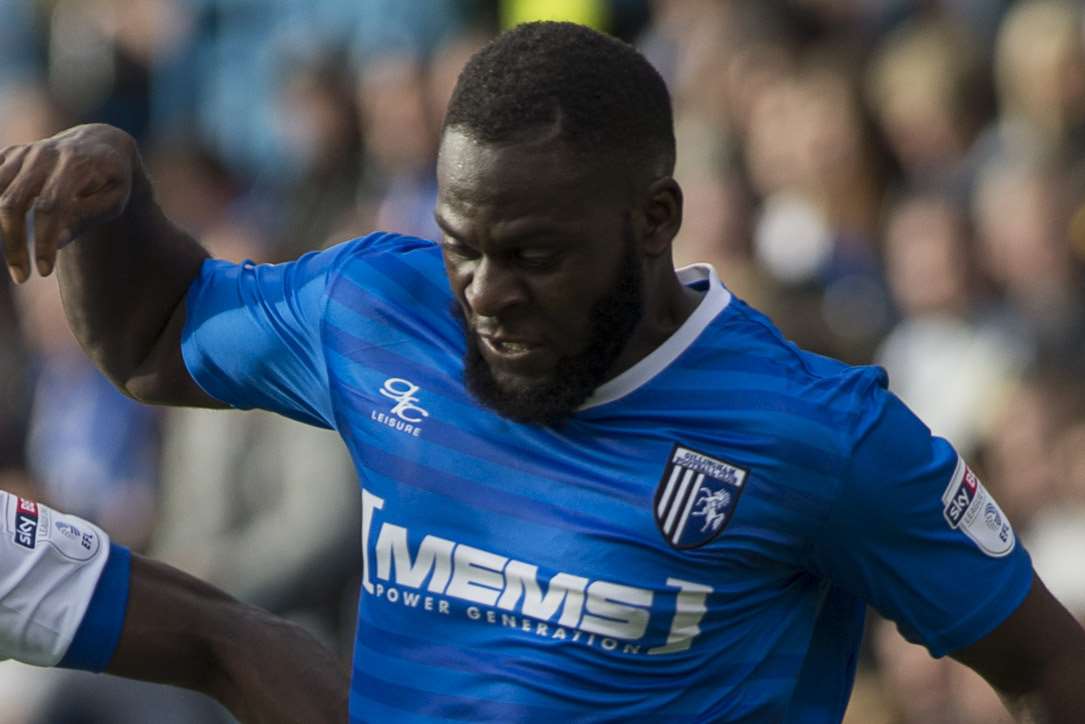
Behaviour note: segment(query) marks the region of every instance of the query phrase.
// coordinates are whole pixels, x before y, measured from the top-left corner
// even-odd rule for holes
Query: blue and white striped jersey
[[[462,385],[464,340],[436,244],[390,234],[373,234],[280,266],[207,262],[189,292],[183,350],[190,373],[209,394],[238,408],[264,408],[339,431],[353,455],[362,485],[364,566],[351,699],[351,721],[621,721],[836,722],[842,717],[852,682],[866,602],[897,622],[903,632],[938,656],[970,644],[991,631],[1017,607],[1031,587],[1031,564],[997,506],[947,442],[933,436],[887,389],[881,369],[849,366],[805,352],[784,340],[768,319],[731,295],[705,265],[679,271],[683,282],[704,291],[703,301],[673,337],[630,369],[607,382],[565,423],[552,427],[513,423],[478,405]]]

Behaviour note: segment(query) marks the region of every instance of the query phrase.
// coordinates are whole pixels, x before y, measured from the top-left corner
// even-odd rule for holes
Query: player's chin
[[[556,377],[553,366],[543,371],[533,371],[529,373],[521,371],[498,368],[489,365],[490,372],[494,385],[499,392],[509,397],[529,399],[547,395],[547,391],[555,387]]]

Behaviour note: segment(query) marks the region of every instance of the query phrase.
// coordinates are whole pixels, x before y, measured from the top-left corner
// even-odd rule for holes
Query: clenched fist
[[[76,127],[35,143],[8,147],[0,151],[0,233],[2,237],[4,258],[14,282],[22,284],[30,275],[32,254],[41,275],[49,275],[55,267],[57,251],[89,228],[117,218],[126,210],[134,190],[139,193],[149,190],[134,138],[119,129],[101,123]]]

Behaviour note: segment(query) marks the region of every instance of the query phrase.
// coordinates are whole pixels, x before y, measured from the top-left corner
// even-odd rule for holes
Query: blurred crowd
[[[664,74],[674,97],[679,146],[677,177],[685,191],[685,223],[677,244],[678,264],[709,260],[734,292],[769,313],[789,337],[808,348],[852,362],[884,365],[894,390],[939,434],[951,438],[999,499],[1050,588],[1081,618],[1085,607],[1085,422],[1085,12],[1071,0],[0,0],[0,146],[28,142],[80,122],[107,121],[136,135],[165,211],[221,257],[273,262],[378,228],[433,238],[434,151],[445,104],[465,58],[502,28],[528,18],[557,17],[591,24],[635,43]],[[162,412],[122,398],[89,364],[68,332],[53,278],[15,288],[0,280],[0,485],[98,522],[119,541],[173,563],[245,599],[301,621],[349,655],[359,568],[357,483],[337,437],[260,413]],[[849,721],[864,724],[1008,722],[994,694],[970,671],[904,641],[893,626],[873,616]],[[8,663],[0,666],[1,723],[228,721],[218,708],[195,696],[70,673],[34,671]]]

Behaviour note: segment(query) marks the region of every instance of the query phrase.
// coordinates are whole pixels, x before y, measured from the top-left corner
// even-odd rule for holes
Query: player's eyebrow
[[[569,243],[571,236],[569,230],[549,223],[529,223],[518,229],[514,227],[512,231],[501,234],[495,234],[495,238],[500,238],[505,243],[518,246],[530,245],[535,246],[560,246]],[[466,243],[468,238],[465,234],[458,232],[450,222],[435,210],[433,215],[437,226],[448,236],[459,243]]]
[[[442,231],[447,235],[457,241],[464,241],[464,236],[456,231],[449,222],[442,217],[438,211],[434,211],[433,215],[435,222]]]
[[[517,230],[504,235],[508,241],[520,245],[526,244],[551,246],[564,244],[569,238],[568,231],[559,227],[551,225],[539,225]]]

